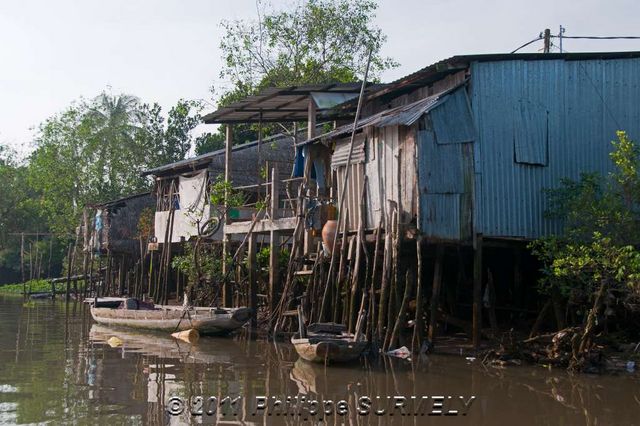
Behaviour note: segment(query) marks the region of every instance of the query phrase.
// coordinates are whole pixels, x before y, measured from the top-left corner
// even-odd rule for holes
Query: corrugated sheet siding
[[[464,86],[450,94],[442,104],[433,109],[430,114],[434,130],[438,136],[437,140],[438,144],[454,144],[475,141],[475,130],[471,116],[472,114]]]
[[[347,164],[347,160],[349,156],[351,137],[345,138],[336,141],[335,148],[331,158],[331,167],[334,169]],[[365,162],[365,155],[364,148],[366,135],[361,133],[355,136],[353,149],[351,155],[350,164],[357,164]]]
[[[613,169],[609,154],[616,130],[624,129],[636,140],[640,140],[640,59],[567,61],[561,60],[481,62],[472,64],[472,107],[478,132],[474,155],[476,176],[476,230],[487,236],[536,238],[559,231],[559,224],[544,218],[544,212],[547,206],[543,188],[558,187],[563,177],[578,179],[581,172],[594,171],[606,173]],[[519,164],[514,161],[514,128],[522,101],[548,111],[548,164],[544,166]]]
[[[423,234],[429,238],[454,241],[467,240],[471,239],[472,207],[473,166],[473,143],[442,144],[438,143],[438,134],[431,129],[431,120],[425,116],[423,125],[426,129],[418,132],[417,155],[419,167],[418,171],[420,198],[420,227]],[[447,121],[454,125],[459,124],[449,116]],[[450,130],[446,129],[443,134],[450,135]]]

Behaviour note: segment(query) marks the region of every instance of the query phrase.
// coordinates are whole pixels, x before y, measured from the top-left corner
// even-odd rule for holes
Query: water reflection
[[[0,297],[0,424],[42,422],[92,424],[300,424],[305,417],[317,419],[304,410],[285,416],[283,411],[256,412],[256,397],[263,395],[285,398],[289,396],[314,400],[345,400],[350,410],[343,416],[324,416],[328,424],[388,424],[415,425],[444,423],[465,425],[507,423],[546,425],[571,424],[598,425],[639,423],[640,389],[637,378],[626,375],[615,377],[572,377],[561,372],[535,368],[486,369],[461,357],[434,356],[418,358],[411,362],[386,357],[348,365],[327,367],[300,360],[291,345],[237,338],[204,338],[195,344],[175,340],[166,335],[105,327],[93,323],[83,305],[44,301],[24,306],[21,299]],[[409,397],[407,409],[412,410],[410,396],[456,396],[444,402],[444,411],[464,409],[457,396],[478,396],[465,417],[402,416],[385,397]],[[214,397],[219,403],[226,396],[243,396],[234,406],[226,403],[211,415],[192,416],[190,406],[179,416],[170,416],[165,403],[174,396],[193,402],[199,395]],[[365,395],[372,399],[371,411],[386,409],[385,416],[360,416],[355,409]],[[418,412],[429,412],[434,401],[428,400]]]

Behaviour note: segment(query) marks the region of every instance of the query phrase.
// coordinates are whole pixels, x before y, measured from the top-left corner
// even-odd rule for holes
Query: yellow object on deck
[[[123,342],[120,338],[113,336],[107,340],[108,345],[112,347],[118,347],[122,346]]]
[[[198,341],[200,336],[199,337],[199,332],[195,329],[191,329],[187,330],[174,333],[171,334],[172,337],[191,343],[194,343]]]

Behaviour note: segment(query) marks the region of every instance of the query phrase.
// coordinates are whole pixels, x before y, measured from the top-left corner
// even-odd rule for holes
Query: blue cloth
[[[324,162],[316,158],[313,162],[313,171],[316,173],[312,173],[312,177],[314,177],[318,186],[320,189],[324,189],[325,187],[324,166]]]
[[[103,226],[102,219],[102,210],[97,210],[95,218],[95,227],[96,231],[100,231],[101,230]]]
[[[303,148],[296,147],[295,152],[295,158],[293,168],[293,177],[303,177],[304,173],[304,168],[305,160],[303,152]]]

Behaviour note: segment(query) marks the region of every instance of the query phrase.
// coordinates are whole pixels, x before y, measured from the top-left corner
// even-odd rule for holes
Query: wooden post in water
[[[20,262],[22,280],[23,284],[26,280],[24,268],[24,232],[22,232],[21,235],[21,243]]]
[[[478,349],[480,345],[482,322],[482,274],[483,270],[482,266],[483,258],[482,252],[483,248],[483,239],[482,234],[476,234],[474,242],[474,254],[473,277],[473,329],[472,333],[473,347]]]
[[[276,305],[276,301],[279,290],[279,284],[280,274],[278,261],[280,253],[280,232],[271,230],[270,235],[269,272],[269,292],[268,297],[269,315],[274,312]],[[279,203],[279,191],[278,172],[277,167],[273,167],[271,171],[271,193],[270,216],[272,221],[277,219]]]
[[[248,255],[247,259],[248,265],[248,306],[251,310],[251,328],[255,328],[257,325],[257,280],[256,257],[256,252],[257,246],[255,233],[251,232],[249,233],[248,248]]]
[[[71,280],[72,258],[72,243],[70,243],[68,249],[68,266],[67,277],[66,286],[65,297],[66,301],[70,301],[70,288]]]
[[[424,334],[423,305],[422,280],[422,236],[418,235],[416,239],[416,258],[417,262],[416,267],[416,309],[414,325],[414,331],[412,341],[412,348],[413,352],[418,352],[421,348],[423,340]]]
[[[432,294],[430,306],[429,328],[428,335],[429,340],[433,343],[436,336],[438,309],[442,280],[442,273],[444,253],[444,247],[439,243],[436,248],[436,255],[435,259],[433,280],[432,287]]]
[[[315,136],[316,122],[316,105],[314,99],[309,95],[308,103],[307,120],[308,120],[307,131],[307,140],[311,139]],[[307,152],[309,153],[308,158],[305,158],[305,181],[307,193],[305,194],[309,197],[312,195],[308,180],[311,176],[311,171],[313,167],[314,152],[312,144],[307,147]],[[314,245],[313,242],[312,230],[306,231],[305,229],[304,233],[303,254],[308,255],[311,251]]]
[[[223,260],[222,264],[223,268],[222,273],[225,278],[222,283],[222,301],[224,306],[230,307],[232,303],[232,290],[228,278],[230,265],[227,265],[227,258],[229,257],[230,247],[230,240],[228,234],[223,234]],[[228,186],[231,182],[231,163],[233,136],[233,130],[230,124],[226,124],[225,156],[225,182]],[[229,213],[229,204],[228,199],[230,195],[227,189],[225,189],[225,194],[224,209],[225,213],[224,218],[224,225],[229,224],[230,222]]]

